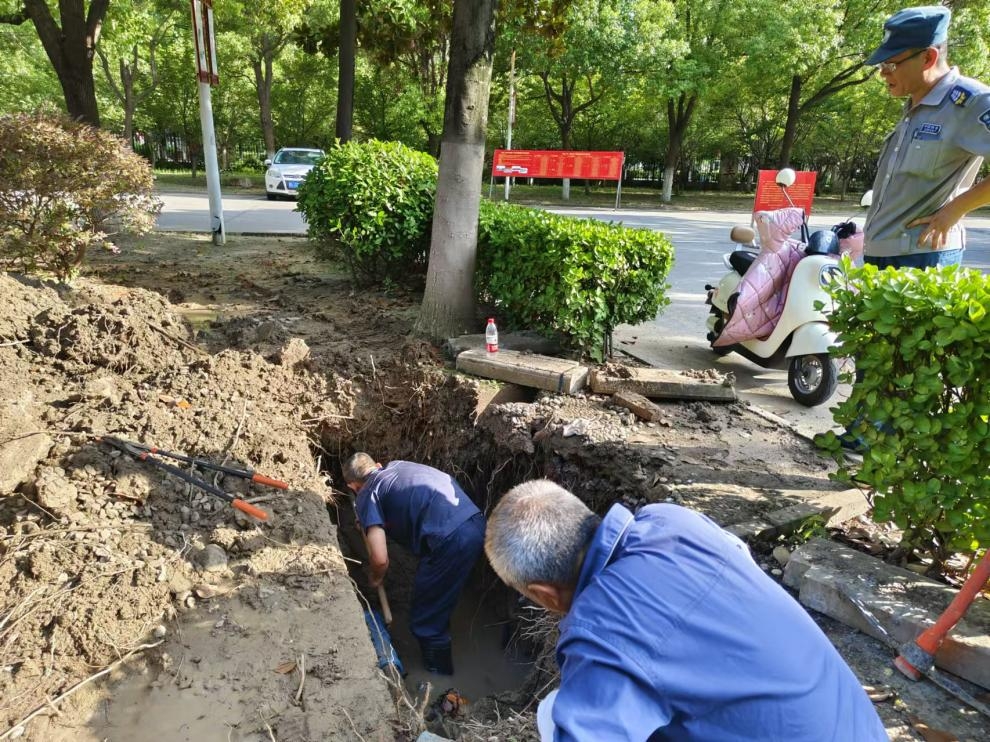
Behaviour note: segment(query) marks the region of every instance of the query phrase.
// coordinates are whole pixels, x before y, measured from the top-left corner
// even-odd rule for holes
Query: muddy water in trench
[[[393,622],[390,628],[393,644],[406,670],[405,686],[414,697],[424,681],[431,683],[431,699],[449,688],[454,688],[472,703],[494,693],[519,689],[533,665],[528,659],[512,649],[514,644],[510,643],[508,651],[503,649],[506,625],[505,619],[497,616],[491,605],[491,591],[476,583],[468,583],[452,616],[451,629],[455,675],[441,676],[429,673],[423,667],[418,642],[408,629],[409,602],[392,600]]]

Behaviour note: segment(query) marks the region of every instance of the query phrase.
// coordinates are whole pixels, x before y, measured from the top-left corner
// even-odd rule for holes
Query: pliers
[[[178,467],[167,463],[155,457],[160,456],[188,463],[196,467],[218,471],[279,489],[288,489],[288,484],[250,470],[218,465],[205,460],[162,450],[155,447],[108,436],[101,436],[99,440],[140,461],[146,462],[191,484],[221,499],[228,501],[236,509],[259,520],[266,521],[268,516],[265,511],[216,487],[205,480]]]

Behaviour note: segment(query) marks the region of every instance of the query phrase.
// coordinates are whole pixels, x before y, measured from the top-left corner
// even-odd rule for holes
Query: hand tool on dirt
[[[990,550],[988,550],[967,579],[953,600],[932,626],[927,629],[914,640],[900,646],[900,653],[893,662],[900,672],[912,680],[918,680],[933,668],[937,651],[948,633],[964,615],[972,602],[990,579]]]
[[[236,509],[259,520],[265,521],[269,518],[265,511],[245,501],[178,467],[167,463],[155,456],[163,456],[186,462],[204,468],[216,470],[282,489],[288,488],[286,484],[251,471],[216,465],[204,460],[185,456],[117,438],[102,435],[99,440],[140,461],[148,463],[201,489],[210,494],[227,501]]]
[[[218,465],[203,459],[191,457],[134,442],[114,438],[112,440],[127,444],[132,448],[146,453],[166,457],[194,465],[198,467],[218,471],[242,478],[248,479],[255,483],[281,489],[288,489],[288,484],[280,480],[275,479],[251,470]],[[108,439],[104,436],[103,441]]]

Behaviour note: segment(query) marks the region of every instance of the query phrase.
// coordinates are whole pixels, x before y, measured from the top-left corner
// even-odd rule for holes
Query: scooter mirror
[[[862,197],[860,202],[860,206],[864,208],[868,208],[872,205],[873,197],[873,190],[871,189],[864,193]]]
[[[776,183],[783,188],[787,188],[793,185],[796,180],[796,174],[794,170],[790,168],[784,168],[777,173],[775,180]]]

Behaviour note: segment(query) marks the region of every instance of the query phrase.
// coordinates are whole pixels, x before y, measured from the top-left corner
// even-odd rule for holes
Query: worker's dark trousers
[[[428,667],[433,663],[443,672],[450,663],[450,639],[449,628],[450,618],[462,590],[475,564],[483,549],[485,522],[483,515],[478,513],[466,521],[428,554],[424,555],[420,560],[415,578],[410,620],[410,630],[419,641]],[[431,655],[439,656],[439,662],[430,663]]]

